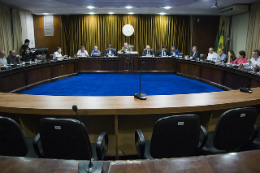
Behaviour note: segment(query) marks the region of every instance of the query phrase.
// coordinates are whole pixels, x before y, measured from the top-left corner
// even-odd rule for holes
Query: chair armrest
[[[96,149],[97,155],[99,160],[103,160],[106,155],[108,148],[108,134],[106,132],[102,132],[98,138],[97,141],[96,145]],[[102,141],[104,140],[105,137],[105,146],[102,145]]]
[[[206,129],[201,125],[201,129],[204,135],[203,134],[203,139],[200,146],[199,145],[198,149],[202,149],[206,143],[206,142],[208,138],[208,133]]]
[[[255,124],[254,126],[254,130],[251,138],[249,142],[247,143],[250,143],[254,141],[258,134],[258,128]]]
[[[43,152],[41,152],[38,146],[39,146],[40,136],[39,132],[34,139],[33,144],[34,149],[36,153],[39,157],[43,158]]]
[[[141,158],[144,158],[145,144],[145,139],[141,130],[139,129],[137,129],[135,133],[135,144],[138,156]],[[140,139],[140,143],[139,141]]]

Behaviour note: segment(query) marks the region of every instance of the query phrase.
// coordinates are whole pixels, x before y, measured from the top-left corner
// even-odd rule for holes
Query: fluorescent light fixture
[[[131,6],[127,6],[124,8],[130,9],[134,7]]]
[[[88,13],[91,15],[96,14],[93,12]]]
[[[114,14],[114,12],[108,12],[108,14]]]
[[[132,12],[127,13],[131,15],[135,13]]]
[[[165,15],[167,13],[162,12],[158,14],[162,15]]]
[[[173,8],[169,6],[165,6],[165,7],[162,8],[168,9]]]
[[[96,7],[93,6],[87,6],[87,8],[92,9]]]
[[[50,13],[43,13],[43,15],[48,15]]]

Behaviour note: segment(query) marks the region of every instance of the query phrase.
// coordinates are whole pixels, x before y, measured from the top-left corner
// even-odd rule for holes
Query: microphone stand
[[[145,62],[142,62],[141,64],[141,68],[139,72],[140,80],[140,92],[135,94],[134,93],[134,98],[136,98],[140,100],[146,100],[147,98],[146,94],[141,92],[141,78],[142,80],[141,76],[142,66],[143,66]]]
[[[92,161],[92,150],[90,146],[88,146],[89,154],[89,159],[90,157],[89,161],[83,161],[79,163],[78,167],[79,173],[101,173],[102,171],[103,166],[103,162],[96,161]],[[77,111],[78,109],[76,105],[73,105],[72,108],[73,110],[76,114],[77,115],[80,122],[81,123],[82,123]],[[82,125],[82,130],[84,134],[83,124],[80,125]]]

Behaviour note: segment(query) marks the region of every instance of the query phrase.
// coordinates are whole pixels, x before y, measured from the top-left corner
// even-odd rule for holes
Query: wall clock
[[[126,24],[125,26],[124,24],[122,31],[125,36],[129,37],[133,35],[134,31],[134,29],[132,25],[128,24]]]

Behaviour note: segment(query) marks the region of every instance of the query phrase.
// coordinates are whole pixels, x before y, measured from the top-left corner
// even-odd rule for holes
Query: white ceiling
[[[124,0],[126,1],[120,0],[0,0],[2,3],[18,8],[27,10],[37,15],[41,15],[45,13],[52,14],[87,14],[93,12],[96,14],[106,14],[109,12],[113,12],[116,14],[126,14],[132,12],[135,14],[157,14],[163,12],[168,14],[191,15],[191,14],[198,15],[217,15],[218,10],[210,8],[215,4],[216,0]],[[260,2],[260,0],[218,0],[218,2],[222,7],[226,7],[235,4],[251,4],[256,2]],[[125,6],[133,6],[133,9],[126,9]],[[171,6],[172,8],[167,10],[162,7]],[[88,6],[94,6],[94,9],[90,9],[86,8]]]

